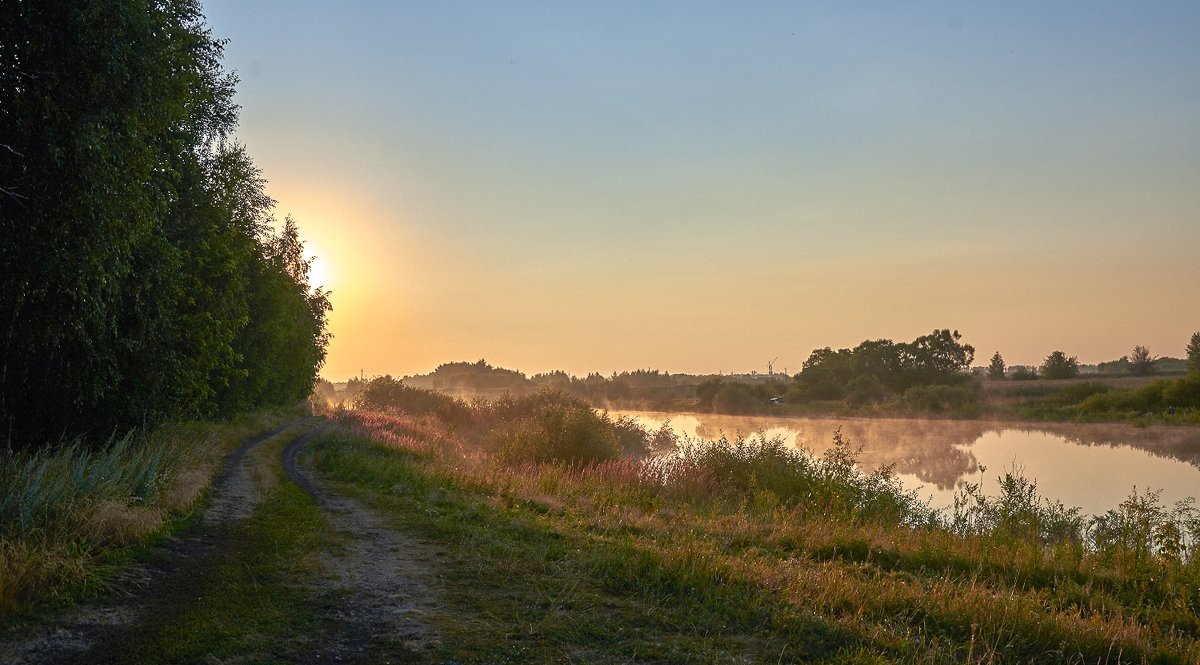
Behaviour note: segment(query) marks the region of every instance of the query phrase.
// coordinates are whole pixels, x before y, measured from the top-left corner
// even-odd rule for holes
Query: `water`
[[[1093,516],[1114,508],[1134,490],[1161,490],[1161,500],[1168,505],[1190,496],[1200,497],[1200,427],[1138,427],[1123,424],[1013,423],[932,420],[747,417],[688,413],[612,412],[634,418],[644,426],[655,430],[667,421],[678,434],[707,439],[757,433],[785,438],[789,445],[806,448],[818,454],[831,446],[833,432],[840,427],[843,437],[862,448],[858,466],[869,471],[891,463],[906,488],[915,489],[936,508],[951,506],[955,494],[966,482],[980,483],[985,494],[994,495],[998,476],[1013,470],[1036,482],[1039,494]]]

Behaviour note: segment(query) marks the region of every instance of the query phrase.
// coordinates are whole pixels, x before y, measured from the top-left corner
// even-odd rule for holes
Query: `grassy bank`
[[[165,534],[189,519],[225,455],[247,438],[269,430],[299,415],[298,411],[247,415],[230,422],[171,424],[112,440],[105,446],[86,446],[78,442],[0,457],[0,623],[19,617],[38,607],[83,597],[105,588],[121,557],[135,548]]]
[[[739,440],[711,446],[685,445],[670,460],[619,455],[584,461],[578,455],[581,440],[607,447],[613,423],[602,418],[556,432],[546,405],[525,404],[501,418],[491,409],[476,423],[467,411],[448,424],[431,411],[339,414],[340,427],[316,444],[312,459],[345,490],[360,495],[448,553],[442,600],[454,611],[444,626],[444,657],[459,662],[681,662],[1195,662],[1200,656],[1200,554],[1195,548],[1200,518],[1189,506],[1163,507],[1154,496],[1134,496],[1095,521],[1039,499],[1032,483],[1008,476],[999,500],[966,491],[952,514],[936,515],[899,489],[886,471],[864,475],[854,468],[854,447],[845,441],[819,459],[799,455],[770,440]],[[513,455],[507,431],[538,431],[544,446],[536,455]]]

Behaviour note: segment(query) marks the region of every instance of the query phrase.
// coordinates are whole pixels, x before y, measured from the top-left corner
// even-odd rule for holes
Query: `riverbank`
[[[423,413],[378,414],[342,412],[337,429],[315,449],[313,463],[348,492],[388,513],[400,525],[445,548],[444,598],[477,618],[464,624],[440,626],[449,647],[442,655],[463,662],[583,660],[598,662],[713,660],[755,662],[1102,662],[1112,660],[1193,663],[1200,654],[1200,555],[1180,539],[1186,530],[1195,539],[1196,514],[1175,513],[1146,496],[1132,496],[1103,520],[1087,523],[1068,509],[1043,502],[1023,479],[1010,476],[1004,498],[992,501],[969,493],[950,519],[938,521],[894,487],[888,474],[863,475],[854,470],[850,442],[818,460],[798,457],[768,440],[740,440],[724,448],[690,451],[683,466],[654,466],[624,456],[583,465],[567,456],[540,460],[496,454],[504,439]],[[520,421],[551,428],[533,404]]]

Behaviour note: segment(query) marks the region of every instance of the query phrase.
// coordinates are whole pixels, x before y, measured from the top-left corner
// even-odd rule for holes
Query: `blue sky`
[[[852,345],[865,338],[909,339],[937,327],[959,327],[985,358],[998,349],[1011,362],[1036,362],[1056,348],[1089,363],[1119,357],[1138,343],[1175,356],[1200,324],[1200,276],[1194,266],[1200,228],[1200,3],[783,3],[221,2],[203,4],[215,36],[227,38],[226,65],[240,73],[241,139],[269,181],[281,213],[295,214],[334,291],[334,344],[326,374],[424,372],[442,361],[481,358],[525,370],[609,371],[651,366],[677,371],[745,371],[777,355],[795,369],[815,347]]]

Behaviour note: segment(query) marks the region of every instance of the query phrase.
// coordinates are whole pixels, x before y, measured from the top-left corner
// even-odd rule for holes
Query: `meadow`
[[[330,415],[338,426],[316,443],[310,461],[342,488],[387,512],[399,525],[446,550],[443,601],[457,612],[442,625],[448,658],[463,662],[596,661],[810,662],[1195,662],[1200,656],[1200,514],[1191,503],[1163,506],[1155,494],[1135,494],[1094,519],[1039,497],[1035,483],[1010,473],[1001,476],[1002,496],[990,499],[968,485],[951,511],[934,512],[900,487],[887,468],[868,472],[857,468],[855,445],[838,435],[829,451],[818,457],[762,436],[712,442],[680,441],[594,411],[580,400],[549,392],[471,403],[394,384],[365,392],[357,410],[337,410]]]

